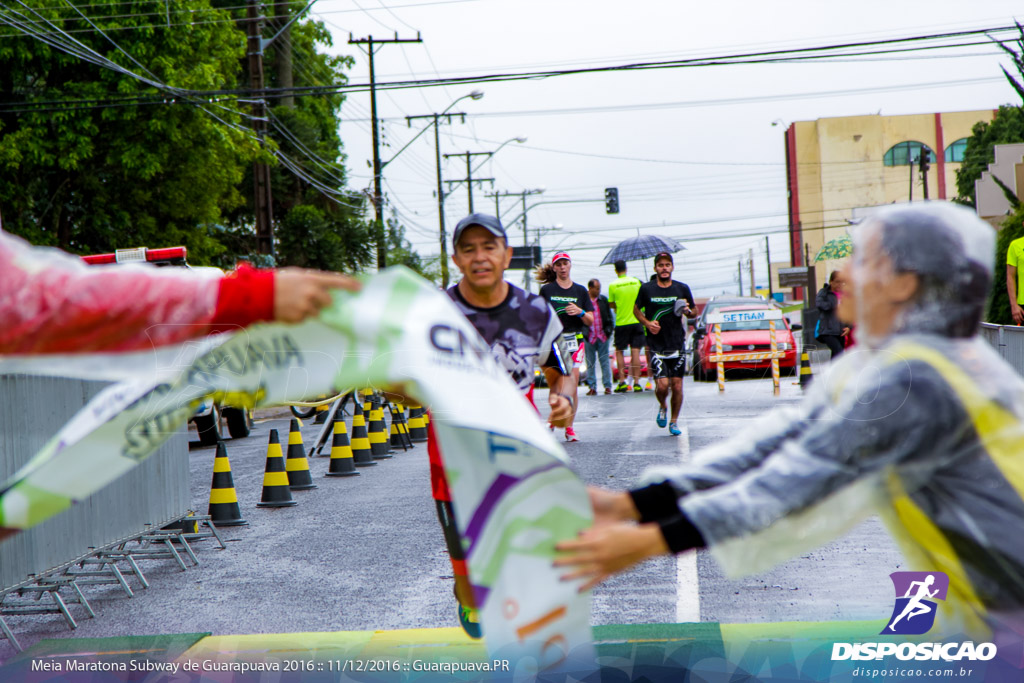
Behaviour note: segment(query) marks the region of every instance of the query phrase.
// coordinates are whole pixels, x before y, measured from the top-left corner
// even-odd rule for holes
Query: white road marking
[[[700,622],[699,592],[696,551],[691,550],[676,556],[677,580],[676,623]],[[677,450],[680,462],[685,464],[690,458],[690,453],[688,427],[685,421],[681,420],[679,425],[682,432],[676,439]]]

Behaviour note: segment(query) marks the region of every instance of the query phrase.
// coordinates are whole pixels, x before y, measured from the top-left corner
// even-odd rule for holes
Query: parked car
[[[723,323],[721,328],[722,353],[750,353],[770,351],[770,329],[768,320],[750,320],[744,321]],[[786,354],[779,361],[780,372],[791,375],[795,374],[797,366],[797,352],[793,331],[803,328],[799,325],[792,325],[784,318],[776,323],[776,348]],[[717,377],[717,364],[707,360],[715,351],[714,333],[709,331],[695,342],[695,361],[693,367],[693,378],[698,381],[715,381]],[[724,362],[724,370],[736,370],[741,369],[762,371],[770,369],[772,360],[736,360]],[[725,305],[717,307],[719,312],[750,312],[777,309],[774,305],[761,301],[755,304]]]
[[[713,297],[707,301],[700,313],[697,317],[689,320],[688,324],[693,328],[693,333],[688,337],[687,346],[691,354],[690,368],[695,372],[699,361],[698,350],[701,341],[707,333],[706,318],[708,314],[725,306],[747,305],[756,306],[767,304],[766,300],[760,297],[752,297],[722,295]]]
[[[187,249],[183,246],[156,249],[148,249],[144,247],[117,250],[113,253],[82,256],[83,261],[91,265],[138,263],[158,267],[183,267],[195,273],[197,277],[219,277],[224,274],[219,268],[205,266],[193,266],[187,263]],[[190,420],[195,424],[201,444],[205,446],[215,445],[221,438],[221,417],[227,423],[228,431],[232,438],[242,438],[249,435],[253,425],[252,414],[247,409],[219,405],[208,399],[202,403],[196,413]]]

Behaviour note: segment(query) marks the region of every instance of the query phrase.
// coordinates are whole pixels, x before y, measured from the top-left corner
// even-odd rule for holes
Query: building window
[[[962,138],[950,144],[945,150],[945,162],[951,162],[958,163],[962,162],[964,158],[964,154],[967,144],[968,138]]]
[[[899,166],[916,164],[920,157],[922,148],[931,152],[927,145],[916,141],[905,141],[895,145],[886,152],[884,156],[884,166]],[[932,152],[930,160],[935,161],[935,156]]]

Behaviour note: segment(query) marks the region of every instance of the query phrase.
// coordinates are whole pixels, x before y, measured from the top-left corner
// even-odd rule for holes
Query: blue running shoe
[[[479,639],[483,636],[479,620],[478,610],[474,608],[468,608],[459,603],[458,608],[458,613],[460,624],[469,637],[475,639]]]
[[[660,408],[658,412],[656,420],[657,426],[662,428],[666,426],[667,420],[667,414],[665,408]]]
[[[681,431],[678,426],[677,423],[673,422],[668,425],[669,433],[673,436],[677,436],[681,435]]]

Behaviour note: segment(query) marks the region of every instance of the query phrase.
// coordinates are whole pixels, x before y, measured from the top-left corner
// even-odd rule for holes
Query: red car
[[[768,320],[752,320],[748,321],[722,323],[721,328],[722,353],[750,353],[770,351],[770,333]],[[803,328],[799,325],[791,326],[787,319],[776,321],[776,337],[777,349],[786,355],[778,360],[781,374],[795,374],[797,365],[797,353],[793,331]],[[715,339],[713,327],[709,325],[707,333],[699,340],[696,355],[698,360],[693,367],[693,376],[698,381],[715,381],[717,377],[717,365],[706,359],[715,353]],[[726,370],[744,369],[761,371],[770,370],[771,360],[736,360],[723,363]],[[722,313],[770,310],[775,309],[771,305],[746,304],[719,308],[716,312]]]

